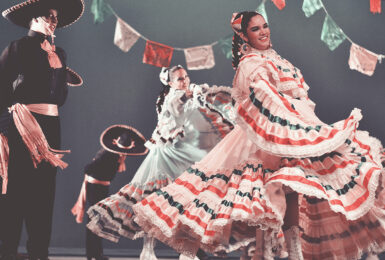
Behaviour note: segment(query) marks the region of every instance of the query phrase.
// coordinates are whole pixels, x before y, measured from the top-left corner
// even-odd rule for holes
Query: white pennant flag
[[[265,2],[263,0],[262,3],[257,7],[256,12],[257,12],[263,16],[266,22],[267,23],[268,23],[268,19],[265,6]]]
[[[203,46],[200,46],[184,49],[185,59],[186,57],[186,62],[188,70],[192,70],[209,69],[215,66],[215,62],[214,57],[213,50],[211,45],[207,45]]]
[[[366,75],[371,76],[373,75],[378,59],[378,55],[365,49],[364,48],[353,43],[351,46],[349,59],[348,63],[350,68],[358,71]]]
[[[136,43],[140,36],[140,35],[136,30],[119,18],[117,20],[114,39],[114,44],[119,47],[122,51],[127,52],[131,49],[132,46]]]

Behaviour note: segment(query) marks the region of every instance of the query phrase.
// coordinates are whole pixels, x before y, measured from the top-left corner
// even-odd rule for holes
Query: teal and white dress
[[[171,88],[164,101],[161,111],[158,115],[158,123],[152,135],[151,139],[146,142],[149,152],[130,183],[121,188],[119,192],[97,203],[88,210],[90,221],[87,227],[99,236],[115,242],[122,236],[134,239],[143,236],[143,232],[133,220],[135,216],[131,207],[148,195],[156,191],[172,182],[191,165],[200,160],[233,128],[231,98],[231,89],[227,87],[210,86],[206,84],[198,85],[191,84],[190,88],[193,93],[192,98],[186,98],[184,91]]]

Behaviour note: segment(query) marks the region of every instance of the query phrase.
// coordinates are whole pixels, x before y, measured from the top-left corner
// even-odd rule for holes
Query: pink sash
[[[7,139],[5,136],[0,133],[0,177],[3,179],[2,184],[2,194],[6,194],[7,189],[8,177],[7,170],[8,170],[9,150]]]
[[[25,144],[30,152],[32,161],[35,168],[43,159],[55,167],[59,167],[62,169],[66,168],[68,164],[62,161],[63,153],[69,153],[69,150],[56,150],[51,148],[48,143],[40,126],[31,112],[49,116],[58,116],[58,112],[57,105],[49,104],[32,104],[26,105],[17,103],[8,110],[13,113],[13,118],[15,125],[19,132]],[[2,193],[6,194],[8,179],[8,167],[9,149],[7,139],[3,136],[1,136],[0,145],[0,175],[3,179],[3,184]]]
[[[81,190],[77,201],[71,210],[72,214],[77,217],[76,218],[76,222],[78,223],[82,223],[84,215],[86,200],[86,183],[98,184],[106,186],[110,186],[110,181],[101,181],[94,178],[86,174],[81,188]]]

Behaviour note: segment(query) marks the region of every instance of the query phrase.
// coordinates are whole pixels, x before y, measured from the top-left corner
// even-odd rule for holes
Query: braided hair
[[[245,43],[243,39],[239,36],[239,34],[234,32],[234,34],[232,42],[232,65],[234,69],[236,69],[243,55],[240,49],[243,43],[244,44]],[[247,33],[247,29],[251,18],[257,15],[262,15],[257,12],[253,11],[245,11],[237,14],[235,18],[237,19],[238,18],[242,16],[241,27],[241,31],[245,36]]]
[[[171,88],[169,84],[165,85],[166,84],[162,84],[162,88],[157,100],[156,105],[156,110],[158,114],[160,114],[162,110],[162,108],[165,98],[168,94]],[[180,65],[176,65],[178,66],[174,66],[169,69],[168,68],[167,77],[167,83],[171,81],[172,81],[172,77],[174,72],[181,69],[185,69]]]
[[[158,97],[156,104],[156,110],[158,114],[160,114],[162,110],[162,108],[165,98],[169,92],[170,90],[170,86],[168,85],[162,85],[162,89]]]

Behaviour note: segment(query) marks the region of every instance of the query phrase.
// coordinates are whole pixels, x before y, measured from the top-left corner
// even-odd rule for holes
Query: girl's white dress
[[[119,192],[99,202],[88,210],[90,221],[87,227],[101,237],[117,242],[121,236],[133,239],[144,235],[133,220],[132,205],[141,200],[147,195],[169,184],[195,162],[203,158],[233,127],[231,120],[231,89],[227,87],[208,86],[204,85],[190,85],[194,97],[187,99],[184,91],[171,88],[164,101],[161,113],[158,114],[158,124],[153,132],[152,137],[146,144],[150,151],[141,165],[130,183],[121,188]]]

